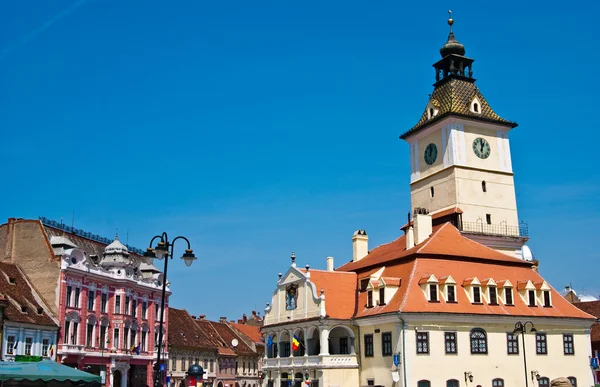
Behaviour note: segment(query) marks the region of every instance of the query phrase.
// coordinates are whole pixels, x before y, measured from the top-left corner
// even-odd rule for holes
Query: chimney
[[[253,317],[254,316],[258,315],[257,314],[257,313],[254,309],[252,312]]]
[[[414,230],[413,226],[409,226],[406,231],[405,240],[406,238],[406,248],[407,250],[415,246],[414,231]]]
[[[368,253],[368,238],[367,234],[365,230],[356,230],[353,235],[352,239],[353,251],[353,262],[356,262],[365,257]]]
[[[219,322],[221,323],[225,323],[227,322],[227,318],[225,317],[220,317],[220,318]]]
[[[329,272],[333,272],[334,270],[334,258],[330,256],[331,257],[327,257],[327,271]]]
[[[196,317],[195,315],[191,315],[192,319],[194,319],[195,321]]]
[[[205,320],[206,316],[207,315],[202,314],[200,315],[199,315],[198,319],[201,320]]]
[[[243,323],[245,324],[247,322],[247,318],[246,314],[243,314],[242,319]]]
[[[414,244],[417,245],[425,241],[432,233],[432,217],[428,214],[426,210],[422,209],[421,213],[417,213],[417,209],[415,209],[414,220],[413,219],[414,229]]]

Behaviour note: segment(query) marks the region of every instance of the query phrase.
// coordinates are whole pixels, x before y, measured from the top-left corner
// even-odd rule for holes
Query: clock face
[[[436,161],[438,153],[437,147],[435,144],[431,143],[426,147],[424,154],[424,158],[425,162],[429,165],[431,165]]]
[[[480,137],[477,137],[473,142],[473,150],[476,155],[481,159],[485,159],[490,156],[491,148],[488,142],[484,139]]]

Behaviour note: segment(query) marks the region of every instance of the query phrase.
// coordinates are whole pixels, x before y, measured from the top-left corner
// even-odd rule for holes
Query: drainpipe
[[[405,324],[403,319],[400,314],[400,312],[397,312],[398,317],[401,323],[402,341],[402,355],[403,373],[404,387],[407,387],[407,373],[406,358],[405,354],[406,352],[405,347],[406,349],[405,340],[405,331],[404,326]]]
[[[361,349],[360,345],[361,341],[360,325],[357,324],[358,332],[358,340],[355,340],[355,349],[357,348],[356,353],[357,357],[357,361],[359,364],[359,369],[358,367],[359,373],[359,384],[360,386],[361,375],[362,377],[361,357]]]

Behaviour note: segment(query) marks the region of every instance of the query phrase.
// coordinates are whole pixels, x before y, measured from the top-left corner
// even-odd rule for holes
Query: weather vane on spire
[[[452,18],[452,10],[449,10],[448,13],[449,15],[448,24],[450,27],[450,33],[452,33],[452,26],[454,22],[454,20]]]

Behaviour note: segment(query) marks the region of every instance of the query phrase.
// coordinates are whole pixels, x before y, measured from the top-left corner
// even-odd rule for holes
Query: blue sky
[[[76,226],[111,238],[117,229],[133,245],[145,248],[151,236],[160,232],[188,236],[199,259],[189,270],[178,260],[169,267],[174,307],[185,307],[192,313],[234,319],[256,308],[262,314],[274,288],[278,272],[286,272],[294,250],[299,264],[324,269],[326,255],[335,256],[336,267],[351,259],[351,235],[356,228],[367,229],[371,248],[397,238],[410,208],[408,146],[397,137],[417,122],[425,106],[435,78],[432,66],[448,34],[447,9],[453,8],[456,38],[466,46],[467,55],[475,59],[474,74],[483,93],[500,116],[519,122],[511,137],[520,218],[529,224],[532,249],[541,262],[540,271],[559,290],[570,281],[577,290],[598,295],[600,289],[594,267],[600,257],[594,244],[600,219],[596,102],[598,53],[595,26],[600,5],[594,2],[567,9],[544,2],[502,1],[494,4],[466,2],[264,1],[177,2],[100,0],[58,1],[0,2],[0,162],[3,166],[1,222],[10,217],[36,218],[41,215],[70,223],[74,211]]]

